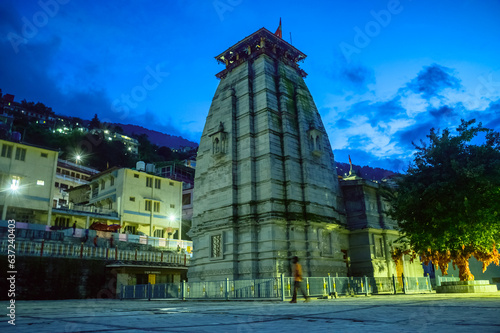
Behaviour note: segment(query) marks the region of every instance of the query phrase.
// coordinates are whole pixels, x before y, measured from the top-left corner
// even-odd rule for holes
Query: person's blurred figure
[[[300,290],[304,297],[306,302],[308,302],[309,298],[303,288],[302,283],[302,267],[298,262],[299,260],[297,256],[294,256],[292,259],[293,266],[292,268],[294,280],[294,290],[292,299],[290,303],[296,303],[297,301],[297,289],[300,288]]]

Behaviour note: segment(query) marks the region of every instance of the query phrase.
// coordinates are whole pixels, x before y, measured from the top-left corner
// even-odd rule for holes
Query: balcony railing
[[[16,240],[16,255],[21,256],[56,257],[67,257],[85,259],[122,260],[141,261],[170,264],[176,266],[188,266],[190,261],[190,256],[186,254],[172,253],[171,252],[157,251],[124,250],[116,248],[108,248],[69,244],[57,242],[33,241],[26,241]],[[7,249],[9,244],[9,240],[2,240],[0,243],[0,249],[3,253],[7,253]]]
[[[89,182],[80,178],[73,177],[68,175],[58,174],[56,174],[56,176],[59,180],[60,179],[76,183],[81,184],[86,184]]]
[[[93,206],[89,206],[74,204],[69,205],[71,206],[61,206],[60,210],[65,210],[69,212],[73,211],[78,212],[92,213],[95,214],[111,216],[116,217],[118,216],[118,214],[115,210],[99,207]]]

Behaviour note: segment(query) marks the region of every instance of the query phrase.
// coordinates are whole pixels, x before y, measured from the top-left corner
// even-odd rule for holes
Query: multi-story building
[[[133,154],[138,154],[139,144],[138,140],[130,137],[123,134],[114,132],[107,129],[98,128],[94,128],[89,132],[96,135],[102,135],[106,140],[111,141],[117,141],[122,142],[127,150],[128,151]]]
[[[125,168],[110,168],[110,169],[89,178],[89,183],[75,188],[69,191],[70,209],[83,206],[94,209],[97,213],[102,212],[101,221],[108,222],[105,215],[114,216],[113,220],[122,226],[121,233],[143,234],[156,237],[181,239],[182,225],[182,183],[171,179],[167,179],[144,172]],[[88,227],[88,222],[77,219],[78,227]]]
[[[0,182],[1,186],[0,197],[0,204],[2,207],[2,220],[13,219],[20,222],[41,223],[51,224],[52,214],[52,200],[55,190],[54,185],[56,178],[56,170],[58,158],[58,151],[26,144],[16,143],[4,140],[0,140]]]
[[[63,208],[68,206],[68,198],[69,196],[67,190],[71,189],[80,185],[87,184],[90,177],[99,173],[99,171],[95,169],[86,167],[66,160],[59,159],[58,162],[56,172],[55,191],[53,199],[53,208]]]
[[[184,164],[176,162],[164,162],[156,166],[156,174],[159,176],[183,182],[182,205],[182,221],[183,225],[182,228],[183,232],[182,239],[191,239],[186,233],[190,230],[193,213],[193,195],[195,171],[194,167],[196,162],[191,160],[186,160]]]

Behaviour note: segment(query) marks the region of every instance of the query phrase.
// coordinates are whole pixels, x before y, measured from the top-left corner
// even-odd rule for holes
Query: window
[[[170,204],[170,208],[175,208],[175,204]]]
[[[78,173],[76,173],[76,178],[79,179],[80,179],[80,174]]]
[[[57,182],[55,182],[55,187],[58,188],[59,187],[59,183]]]
[[[110,182],[110,186],[113,186],[114,184],[114,177],[111,177]]]
[[[183,194],[182,200],[182,204],[185,205],[190,205],[191,203],[191,194],[189,193],[185,193],[187,194]]]
[[[71,177],[75,177],[75,172],[71,172]]]
[[[10,145],[3,144],[2,149],[1,156],[4,157],[11,158],[12,156],[12,151],[13,147],[14,146]]]
[[[152,182],[153,178],[151,177],[147,177],[146,180],[146,187],[152,187]]]
[[[170,187],[171,186],[174,186],[174,183],[173,182],[169,182]]]
[[[25,161],[26,151],[26,149],[17,147],[19,148],[16,148],[16,154],[15,158],[16,160]]]
[[[127,226],[124,228],[124,232],[127,234],[135,234],[136,232],[136,227],[134,226]]]
[[[46,153],[41,153],[41,157],[46,158],[48,157],[48,154]]]
[[[134,174],[134,178],[139,178],[139,174]]]
[[[164,230],[160,229],[158,229],[154,231],[154,237],[163,238],[164,236]]]
[[[57,173],[61,173],[61,168],[57,168]]]
[[[375,237],[375,251],[376,257],[384,257],[384,247],[383,238],[381,237]]]
[[[161,189],[161,179],[155,179],[155,188],[157,189]]]
[[[160,202],[154,202],[154,212],[160,212]]]
[[[147,211],[151,211],[151,200],[145,200],[145,210]]]
[[[326,231],[323,231],[322,234],[322,248],[323,254],[328,255],[332,254],[332,245],[331,236],[330,232]]]
[[[135,197],[129,197],[129,199],[131,202],[135,202]]]
[[[105,188],[105,181],[102,181],[101,184],[101,190],[104,190]]]
[[[214,258],[221,257],[222,255],[222,236],[220,233],[219,235],[215,235],[211,236],[211,257]]]

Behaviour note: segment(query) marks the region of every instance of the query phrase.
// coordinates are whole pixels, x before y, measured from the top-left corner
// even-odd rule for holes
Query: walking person
[[[303,275],[302,271],[302,267],[298,262],[299,260],[297,256],[292,257],[293,268],[292,266],[292,271],[294,279],[294,288],[293,295],[292,299],[290,303],[297,303],[297,289],[301,288],[300,289],[300,290],[303,295],[305,299],[305,303],[309,301],[309,298],[303,288],[302,283],[302,279]]]
[[[93,242],[96,249],[98,246],[98,236],[97,234],[94,238]]]
[[[111,235],[110,240],[110,248],[113,248],[114,246],[114,239],[113,235]]]
[[[72,228],[73,230],[73,235],[72,233],[73,237],[75,235],[76,227],[76,220],[73,224]]]

